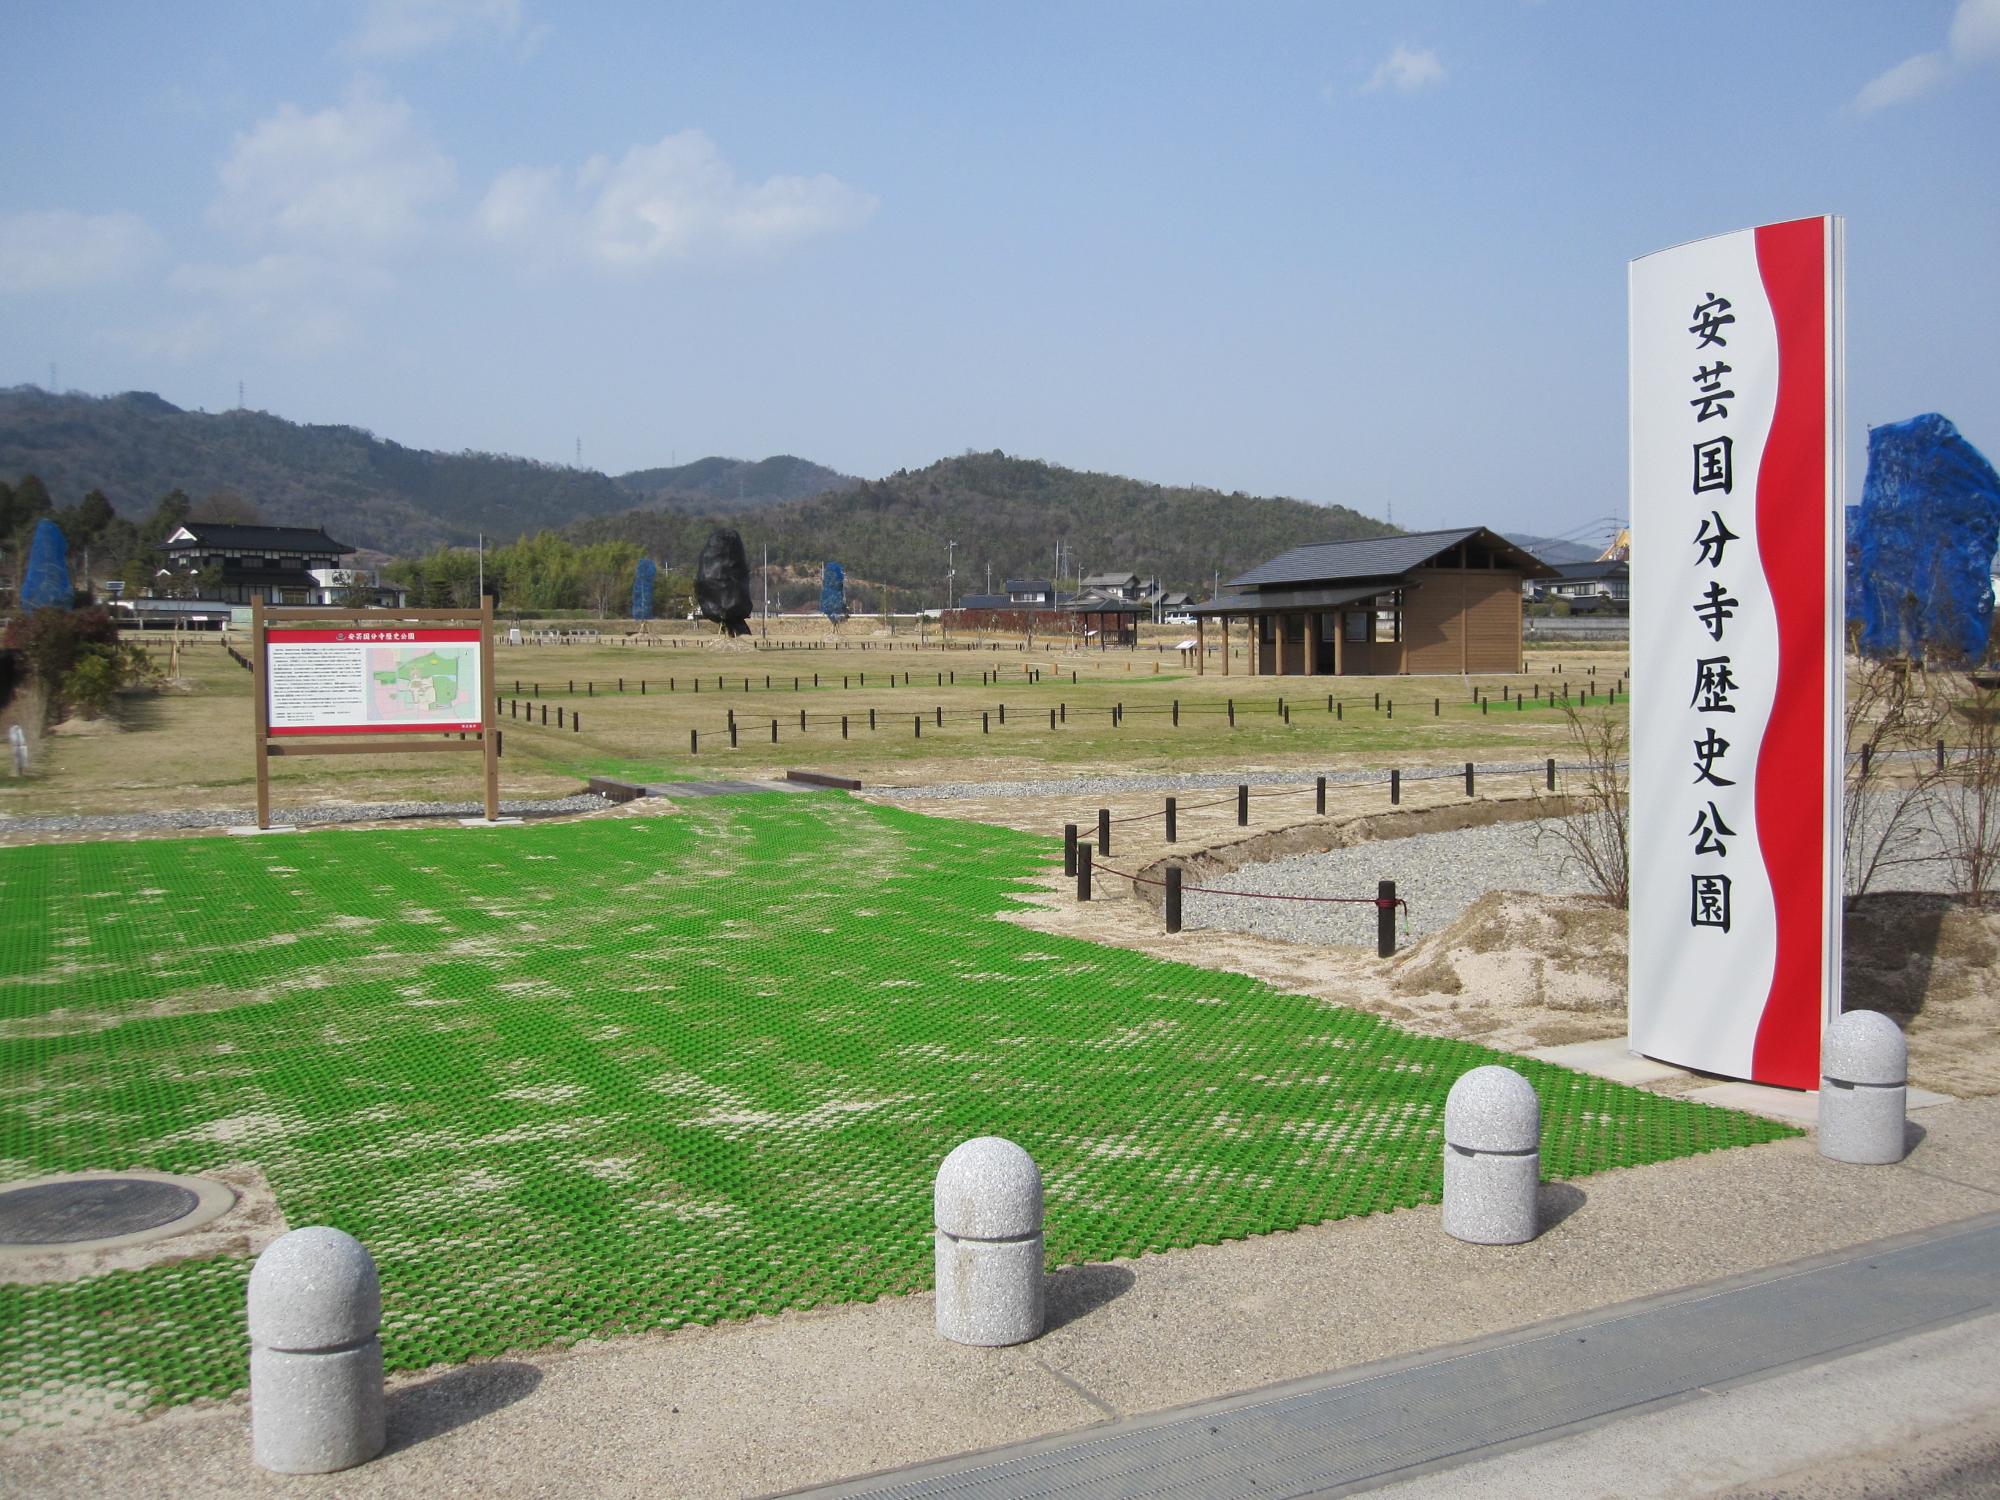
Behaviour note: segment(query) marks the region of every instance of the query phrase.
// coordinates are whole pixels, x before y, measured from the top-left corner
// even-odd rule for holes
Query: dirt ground
[[[1524,892],[1490,891],[1449,926],[1384,960],[1362,947],[1312,946],[1211,929],[1166,935],[1156,903],[1136,896],[1127,880],[1104,879],[1090,904],[1080,904],[1058,867],[1012,919],[1028,926],[1264,979],[1277,987],[1369,1011],[1419,1032],[1467,1039],[1515,1052],[1625,1034],[1627,941],[1625,914],[1585,895],[1556,899]],[[2000,910],[1977,911],[1941,894],[1873,893],[1848,918],[1845,943],[1845,1004],[1888,1012],[1906,1029],[1912,1084],[1962,1098],[2000,1092]],[[1254,803],[1251,829],[1228,828],[1183,841],[1171,850],[1177,863],[1209,873],[1291,853],[1547,813],[1552,802],[1516,789],[1508,796],[1467,801],[1446,782],[1407,787],[1405,808],[1379,811],[1379,788],[1330,793],[1328,818],[1299,820],[1296,802]],[[1014,798],[915,803],[924,811],[1046,832],[1078,817],[1075,809]],[[1141,874],[1168,854],[1155,821],[1113,826],[1129,852],[1106,863]],[[1678,1093],[1708,1081],[1694,1076],[1654,1086]],[[1158,805],[1158,794],[1127,794],[1132,811]]]

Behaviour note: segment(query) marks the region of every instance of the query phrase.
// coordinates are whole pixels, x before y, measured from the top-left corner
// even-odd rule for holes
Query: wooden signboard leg
[[[251,628],[254,744],[256,791],[256,826],[261,830],[270,828],[270,803],[268,737],[268,698],[267,694],[264,607],[262,599],[253,599]]]
[[[484,809],[487,822],[497,821],[499,814],[499,797],[494,657],[493,599],[491,595],[481,595],[481,661],[480,682],[484,763]]]

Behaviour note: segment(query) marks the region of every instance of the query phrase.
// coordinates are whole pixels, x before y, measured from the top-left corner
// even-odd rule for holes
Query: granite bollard
[[[1045,1322],[1044,1286],[1043,1194],[1039,1172],[1027,1151],[998,1136],[968,1140],[948,1154],[937,1173],[934,1192],[936,1319],[938,1334],[952,1342],[984,1346],[1016,1345],[1040,1336]]]
[[[1537,1193],[1539,1177],[1540,1108],[1535,1090],[1521,1074],[1499,1064],[1474,1068],[1455,1081],[1446,1100],[1444,1126],[1443,1227],[1454,1238],[1477,1244],[1516,1244],[1534,1239],[1538,1232]]]
[[[372,1258],[356,1239],[331,1227],[307,1227],[283,1235],[258,1257],[248,1283],[252,1447],[256,1463],[278,1473],[327,1473],[360,1465],[380,1453],[387,1438],[382,1349],[377,1335],[382,1315],[379,1282]]]
[[[1904,1158],[1907,1096],[1907,1043],[1893,1019],[1879,1012],[1861,1010],[1843,1013],[1827,1028],[1822,1045],[1821,1086],[1818,1098],[1818,1150],[1832,1160],[1858,1164],[1893,1164]]]

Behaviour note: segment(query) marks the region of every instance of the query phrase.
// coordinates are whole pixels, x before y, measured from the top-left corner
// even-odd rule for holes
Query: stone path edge
[[[2000,1210],[1833,1250],[1747,1272],[1482,1335],[1469,1340],[1398,1355],[1128,1417],[1112,1418],[1069,1431],[768,1494],[762,1500],[792,1500],[792,1496],[834,1500],[875,1493],[885,1483],[963,1474],[1001,1462],[1059,1451],[1074,1444],[1152,1430],[1200,1415],[1219,1414],[1387,1376],[1658,1309],[1694,1303],[1734,1291],[2000,1226]],[[1681,1391],[1505,1442],[1466,1451],[1386,1474],[1353,1490],[1373,1489],[1531,1447],[1556,1438],[1591,1431],[1642,1413],[1699,1399],[1704,1393],[1740,1387],[1886,1345],[1995,1311],[1993,1305],[1881,1336],[1863,1339],[1694,1390]]]

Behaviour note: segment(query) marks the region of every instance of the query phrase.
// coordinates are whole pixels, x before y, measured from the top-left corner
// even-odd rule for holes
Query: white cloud
[[[1948,29],[1945,48],[1913,55],[1868,82],[1859,92],[1853,105],[1863,113],[1914,102],[1934,93],[1963,72],[2000,59],[2000,0],[1960,0]]]
[[[1857,107],[1864,112],[1911,102],[1928,94],[1945,82],[1951,72],[1947,56],[1942,52],[1927,52],[1910,57],[1873,79],[1860,90],[1855,102]]]
[[[0,292],[16,293],[69,290],[124,279],[165,250],[164,241],[143,219],[128,213],[89,215],[67,210],[36,210],[0,215]]]
[[[223,334],[217,318],[204,312],[187,316],[167,319],[132,329],[110,331],[103,335],[106,340],[141,357],[163,359],[179,363],[189,361],[211,352],[222,345]]]
[[[1954,61],[1968,65],[2000,59],[2000,0],[1961,0],[1948,31],[1948,46]]]
[[[523,12],[520,0],[368,0],[359,30],[342,45],[348,56],[363,58],[389,58],[406,56],[461,41],[512,42],[523,36]]]
[[[365,84],[356,86],[344,103],[310,114],[289,103],[239,136],[220,170],[221,190],[210,212],[215,222],[253,238],[282,239],[360,251],[378,251],[415,239],[425,228],[425,210],[453,190],[455,165],[419,127],[408,104]]]
[[[553,258],[578,258],[610,269],[642,269],[665,261],[775,251],[800,241],[857,227],[872,215],[880,200],[829,175],[775,175],[756,183],[741,181],[706,133],[690,129],[629,150],[616,162],[600,155],[584,163],[565,186],[564,174],[555,169],[520,167],[504,172],[492,183],[477,213],[481,226],[493,239]]]
[[[1376,68],[1362,90],[1368,93],[1391,87],[1399,92],[1412,92],[1425,87],[1442,84],[1448,74],[1434,51],[1426,48],[1415,49],[1399,44]]]
[[[307,253],[285,252],[265,255],[242,264],[191,264],[178,267],[167,278],[170,287],[208,305],[201,317],[211,327],[219,327],[285,355],[311,356],[347,345],[359,336],[356,305],[391,289],[394,279],[381,268]]]

